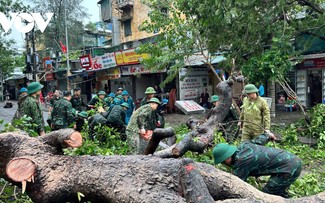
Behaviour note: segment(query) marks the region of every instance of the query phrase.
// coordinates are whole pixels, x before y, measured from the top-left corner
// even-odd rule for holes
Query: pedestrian
[[[84,109],[81,108],[86,106],[84,100],[83,102],[83,98],[81,96],[81,89],[80,87],[76,87],[74,90],[74,94],[71,100],[72,107],[79,112],[80,112]]]
[[[132,151],[137,153],[138,154],[144,154],[144,152],[152,135],[153,130],[157,129],[156,128],[157,122],[155,112],[158,107],[159,104],[160,106],[160,102],[157,98],[154,98],[150,99],[149,103],[137,109],[133,114],[127,127],[126,132],[127,138]]]
[[[81,132],[85,123],[85,121],[88,117],[88,113],[86,111],[82,111],[78,113],[77,112],[77,117],[75,126],[74,127],[75,130]]]
[[[203,93],[201,94],[200,99],[200,104],[203,108],[208,109],[209,107],[209,99],[210,97],[208,91],[207,93],[207,88],[205,88]]]
[[[126,136],[125,132],[127,123],[126,122],[126,113],[129,108],[129,104],[125,102],[120,105],[115,105],[110,112],[107,118],[107,125],[113,128],[117,129],[120,134],[121,139],[122,141],[126,141]]]
[[[53,109],[51,115],[51,126],[52,130],[57,130],[67,128],[72,124],[74,123],[76,119],[75,112],[70,101],[72,97],[70,91],[64,91],[63,94],[63,98],[59,100],[54,104]]]
[[[45,135],[44,128],[44,122],[43,113],[39,101],[38,103],[39,97],[40,93],[41,95],[41,90],[44,86],[42,85],[38,82],[33,82],[28,85],[27,90],[28,96],[22,104],[22,109],[23,115],[27,115],[26,116],[31,118],[30,124],[32,124],[29,128],[39,134],[40,136]]]
[[[15,119],[16,120],[20,119],[23,113],[22,110],[22,105],[23,103],[26,99],[28,95],[27,92],[28,91],[26,87],[22,87],[19,92],[20,92],[20,94],[18,100],[18,107],[16,111],[12,120],[12,123]]]
[[[270,194],[277,195],[288,198],[287,190],[290,186],[300,175],[302,166],[300,158],[293,154],[285,150],[262,146],[271,140],[275,140],[275,135],[270,135],[262,134],[251,140],[248,140],[242,143],[237,147],[224,143],[220,143],[215,146],[213,150],[214,163],[216,164],[223,163],[231,167],[234,174],[244,181],[246,181],[249,176],[253,176],[257,177],[270,175],[271,176],[262,191]]]
[[[104,91],[99,91],[97,95],[93,98],[91,100],[88,104],[88,107],[94,109],[96,109],[96,111],[101,107],[106,110],[107,110],[107,105],[105,101],[104,103],[104,101],[106,94]]]
[[[124,90],[123,90],[122,94],[121,94],[123,98],[122,98],[121,102],[123,103],[127,103],[129,107],[126,111],[126,115],[125,120],[126,125],[128,124],[132,114],[135,108],[135,105],[133,100],[131,96],[129,96],[128,91]]]
[[[243,100],[243,105],[241,106],[242,110],[240,116],[240,122],[238,122],[238,126],[242,127],[242,141],[249,140],[265,132],[269,134],[273,134],[270,131],[270,111],[267,102],[262,98],[258,94],[258,90],[255,85],[251,84],[247,84],[244,88],[243,93],[248,96]]]
[[[140,106],[147,105],[145,104],[149,103],[150,99],[154,98],[154,97],[156,93],[156,92],[153,87],[147,87],[145,91],[145,95],[147,95],[141,100],[140,105]]]

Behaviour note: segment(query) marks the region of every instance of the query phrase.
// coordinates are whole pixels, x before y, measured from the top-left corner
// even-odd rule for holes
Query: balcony
[[[126,7],[133,7],[134,3],[134,0],[116,0],[116,2],[118,9],[122,9]]]

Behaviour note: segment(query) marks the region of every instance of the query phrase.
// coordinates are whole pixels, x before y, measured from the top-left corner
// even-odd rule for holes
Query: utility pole
[[[33,81],[36,81],[37,65],[36,51],[35,44],[35,28],[33,28],[31,32],[31,36],[32,40],[31,38],[33,53],[32,52],[33,62],[33,67],[32,71],[33,77]]]
[[[66,51],[67,67],[67,90],[70,91],[71,89],[71,87],[69,77],[71,75],[70,71],[69,60],[69,50],[68,37],[67,20],[67,3],[68,1],[66,0],[65,3],[64,15],[65,21],[65,30],[66,46]]]

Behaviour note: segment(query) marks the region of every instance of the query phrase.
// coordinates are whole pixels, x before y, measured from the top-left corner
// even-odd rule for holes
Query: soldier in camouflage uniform
[[[82,97],[81,96],[81,89],[78,87],[74,89],[74,94],[71,100],[72,107],[78,111],[79,112],[83,111],[82,110],[82,107],[85,106],[86,106],[84,102]]]
[[[18,101],[18,107],[16,111],[12,120],[13,123],[13,120],[17,120],[20,119],[23,113],[22,110],[22,105],[23,103],[26,99],[28,95],[27,92],[28,91],[27,88],[24,87],[20,89],[20,93]]]
[[[41,136],[45,134],[44,129],[44,122],[43,113],[39,102],[38,101],[39,96],[41,93],[41,89],[44,87],[38,82],[33,82],[29,84],[27,88],[28,92],[28,96],[22,104],[22,116],[24,116],[25,115],[33,119],[30,122],[36,126],[31,128],[35,131]]]
[[[234,106],[232,104],[226,117],[223,121],[223,124],[220,126],[219,131],[222,132],[228,142],[231,141],[233,141],[236,137],[233,136],[236,134],[236,130],[238,130],[236,123],[230,122],[236,120],[236,122],[239,118],[239,116]],[[211,98],[212,108],[218,106],[219,102],[219,96],[215,95],[214,94]],[[207,120],[211,115],[212,111],[211,109],[209,113],[206,117]]]
[[[126,121],[126,112],[129,108],[129,104],[125,102],[120,105],[115,105],[110,112],[107,118],[107,125],[116,129],[120,132],[121,139],[122,141],[126,141],[126,136],[125,131],[126,127],[125,126],[127,125],[125,121]]]
[[[144,154],[144,150],[145,150],[152,135],[148,132],[155,130],[157,122],[156,118],[155,111],[160,103],[160,102],[157,98],[154,98],[150,99],[149,104],[142,106],[135,111],[131,117],[130,121],[127,127],[126,132],[127,138],[132,151],[138,154]]]
[[[153,87],[148,87],[145,92],[145,94],[146,96],[141,100],[140,105],[141,106],[148,104],[148,103],[152,97],[153,99],[154,97],[156,93],[156,92]]]
[[[85,123],[85,119],[89,118],[88,117],[88,113],[84,111],[80,112],[77,115],[76,123],[74,127],[75,130],[81,132],[83,127]]]
[[[246,181],[249,176],[261,176],[270,175],[271,177],[263,189],[264,192],[285,197],[289,197],[286,191],[290,186],[300,175],[302,166],[300,158],[291,153],[281,149],[272,148],[263,146],[270,140],[274,140],[275,136],[271,134],[267,135],[261,134],[254,139],[245,141],[237,147],[223,143],[217,144],[213,150],[213,155],[215,164],[224,163],[227,165],[232,167],[234,174],[243,180]]]
[[[270,110],[268,106],[266,101],[258,95],[258,89],[253,84],[249,84],[244,87],[243,94],[245,94],[248,96],[243,101],[243,105],[241,106],[242,110],[240,117],[241,122],[237,125],[242,127],[242,141],[252,139],[257,136],[265,132],[271,135],[270,128]]]
[[[88,103],[88,107],[91,108],[96,109],[96,112],[100,106],[101,107],[106,110],[108,109],[108,107],[105,101],[104,101],[106,94],[104,91],[100,91],[98,94],[98,95],[91,99],[92,100]]]
[[[49,111],[49,115],[50,115],[52,110],[55,103],[62,98],[61,95],[61,91],[59,90],[55,90],[53,94],[53,96],[50,100]]]
[[[53,107],[53,110],[51,114],[51,126],[52,130],[57,130],[67,128],[72,124],[74,123],[76,118],[75,114],[75,110],[72,108],[72,104],[70,103],[71,97],[71,92],[69,91],[64,91],[63,96],[63,98],[56,102]]]

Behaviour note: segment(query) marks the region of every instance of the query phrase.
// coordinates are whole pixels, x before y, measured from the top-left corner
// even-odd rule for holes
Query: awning
[[[204,65],[206,61],[205,57],[201,54],[194,54],[185,59],[184,64],[185,62],[185,66],[197,66]],[[221,62],[227,59],[224,56],[220,55],[216,56],[212,56],[210,57],[211,61],[211,64],[216,64]]]

